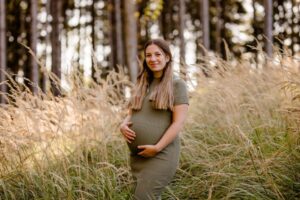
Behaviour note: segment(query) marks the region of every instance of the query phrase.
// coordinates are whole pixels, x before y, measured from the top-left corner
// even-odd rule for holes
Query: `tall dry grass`
[[[198,77],[198,86],[191,93],[189,117],[182,133],[182,150],[180,166],[173,181],[163,195],[164,199],[300,199],[300,154],[299,141],[300,99],[299,72],[293,72],[295,63],[291,58],[281,58],[278,63],[270,62],[268,69],[252,69],[247,61],[238,63],[215,60],[217,70],[210,70],[210,78]],[[125,114],[125,97],[121,91],[124,85],[130,85],[123,72],[117,73],[111,72],[107,81],[101,81],[100,84],[91,83],[87,86],[75,73],[70,79],[72,91],[64,93],[63,97],[54,97],[50,94],[32,95],[29,90],[15,83],[11,85],[12,94],[10,104],[0,107],[0,151],[1,155],[0,174],[0,199],[131,199],[131,194],[133,182],[128,165],[128,151],[125,142],[118,132],[118,126]]]
[[[191,111],[182,138],[183,143],[180,169],[173,187],[174,193],[179,199],[295,199],[300,198],[300,94],[300,84],[299,63],[291,58],[282,58],[278,60],[270,61],[266,69],[253,69],[248,61],[234,63],[226,62],[221,60],[217,61],[218,70],[211,72],[211,78],[199,80],[199,86],[196,91],[192,93]]]
[[[0,138],[1,142],[0,151],[1,158],[0,171],[1,175],[0,186],[0,199],[126,199],[131,189],[131,181],[127,163],[128,155],[124,153],[125,143],[118,133],[118,125],[125,111],[122,107],[125,103],[125,99],[120,91],[122,86],[130,84],[122,72],[118,73],[111,72],[107,80],[97,84],[91,83],[87,87],[77,73],[70,76],[71,91],[63,92],[63,97],[55,97],[50,94],[41,94],[37,96],[33,96],[28,89],[13,82],[10,86],[12,93],[9,104],[1,107]]]

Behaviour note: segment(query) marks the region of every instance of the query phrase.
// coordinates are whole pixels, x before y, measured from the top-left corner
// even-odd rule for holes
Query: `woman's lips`
[[[150,66],[155,67],[156,67],[160,64],[156,63],[150,63]]]

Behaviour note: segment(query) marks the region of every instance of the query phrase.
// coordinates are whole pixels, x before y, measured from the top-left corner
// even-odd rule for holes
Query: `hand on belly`
[[[137,154],[143,149],[141,149],[136,148],[140,145],[155,145],[160,139],[164,133],[167,128],[168,127],[162,127],[154,125],[144,124],[138,123],[134,123],[131,128],[136,134],[136,136],[134,140],[130,143],[127,143],[132,154]]]

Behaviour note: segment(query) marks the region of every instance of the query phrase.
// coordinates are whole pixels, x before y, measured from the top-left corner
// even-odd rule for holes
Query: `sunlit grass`
[[[235,66],[228,67],[212,73],[212,78],[206,79],[202,78],[199,82],[199,87],[192,95],[191,110],[182,138],[182,146],[181,167],[174,185],[174,191],[180,200],[189,198],[202,199],[293,199],[300,196],[300,137],[299,108],[300,104],[299,95],[300,84],[294,82],[300,79],[299,73],[291,73],[295,66],[286,66],[289,68],[273,67],[262,70],[253,70],[245,63],[240,63]]]
[[[300,150],[299,146],[300,120],[300,76],[292,61],[280,60],[279,64],[274,63],[263,69],[252,69],[246,61],[232,63],[228,61],[216,60],[217,69],[209,69],[209,79],[202,75],[198,77],[198,86],[191,93],[189,116],[182,134],[182,150],[180,164],[174,179],[163,195],[163,199],[173,198],[179,199],[300,199]],[[22,89],[16,84],[9,104],[0,108],[0,148],[1,152],[0,175],[0,199],[130,199],[133,183],[128,164],[128,152],[126,144],[119,132],[118,127],[126,112],[123,87],[130,84],[122,72],[118,74],[112,72],[107,81],[102,81],[98,84],[91,83],[87,87],[75,74],[71,79],[71,91],[63,93],[63,97],[54,97],[50,94],[34,96],[27,90]]]

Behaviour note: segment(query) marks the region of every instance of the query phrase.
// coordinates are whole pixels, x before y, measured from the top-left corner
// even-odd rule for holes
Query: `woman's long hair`
[[[173,110],[174,97],[173,92],[173,78],[172,59],[172,55],[169,46],[167,42],[161,39],[152,39],[145,44],[144,49],[144,56],[145,58],[146,49],[148,46],[153,44],[159,47],[165,54],[165,56],[169,56],[169,60],[166,64],[165,68],[163,69],[163,73],[159,84],[154,88],[149,97],[152,102],[154,109],[162,109],[166,110],[168,109]],[[154,78],[153,73],[147,65],[146,61],[144,58],[142,69],[140,73],[137,78],[137,83],[133,90],[132,96],[130,102],[129,107],[134,110],[140,110],[148,89],[150,85]]]

